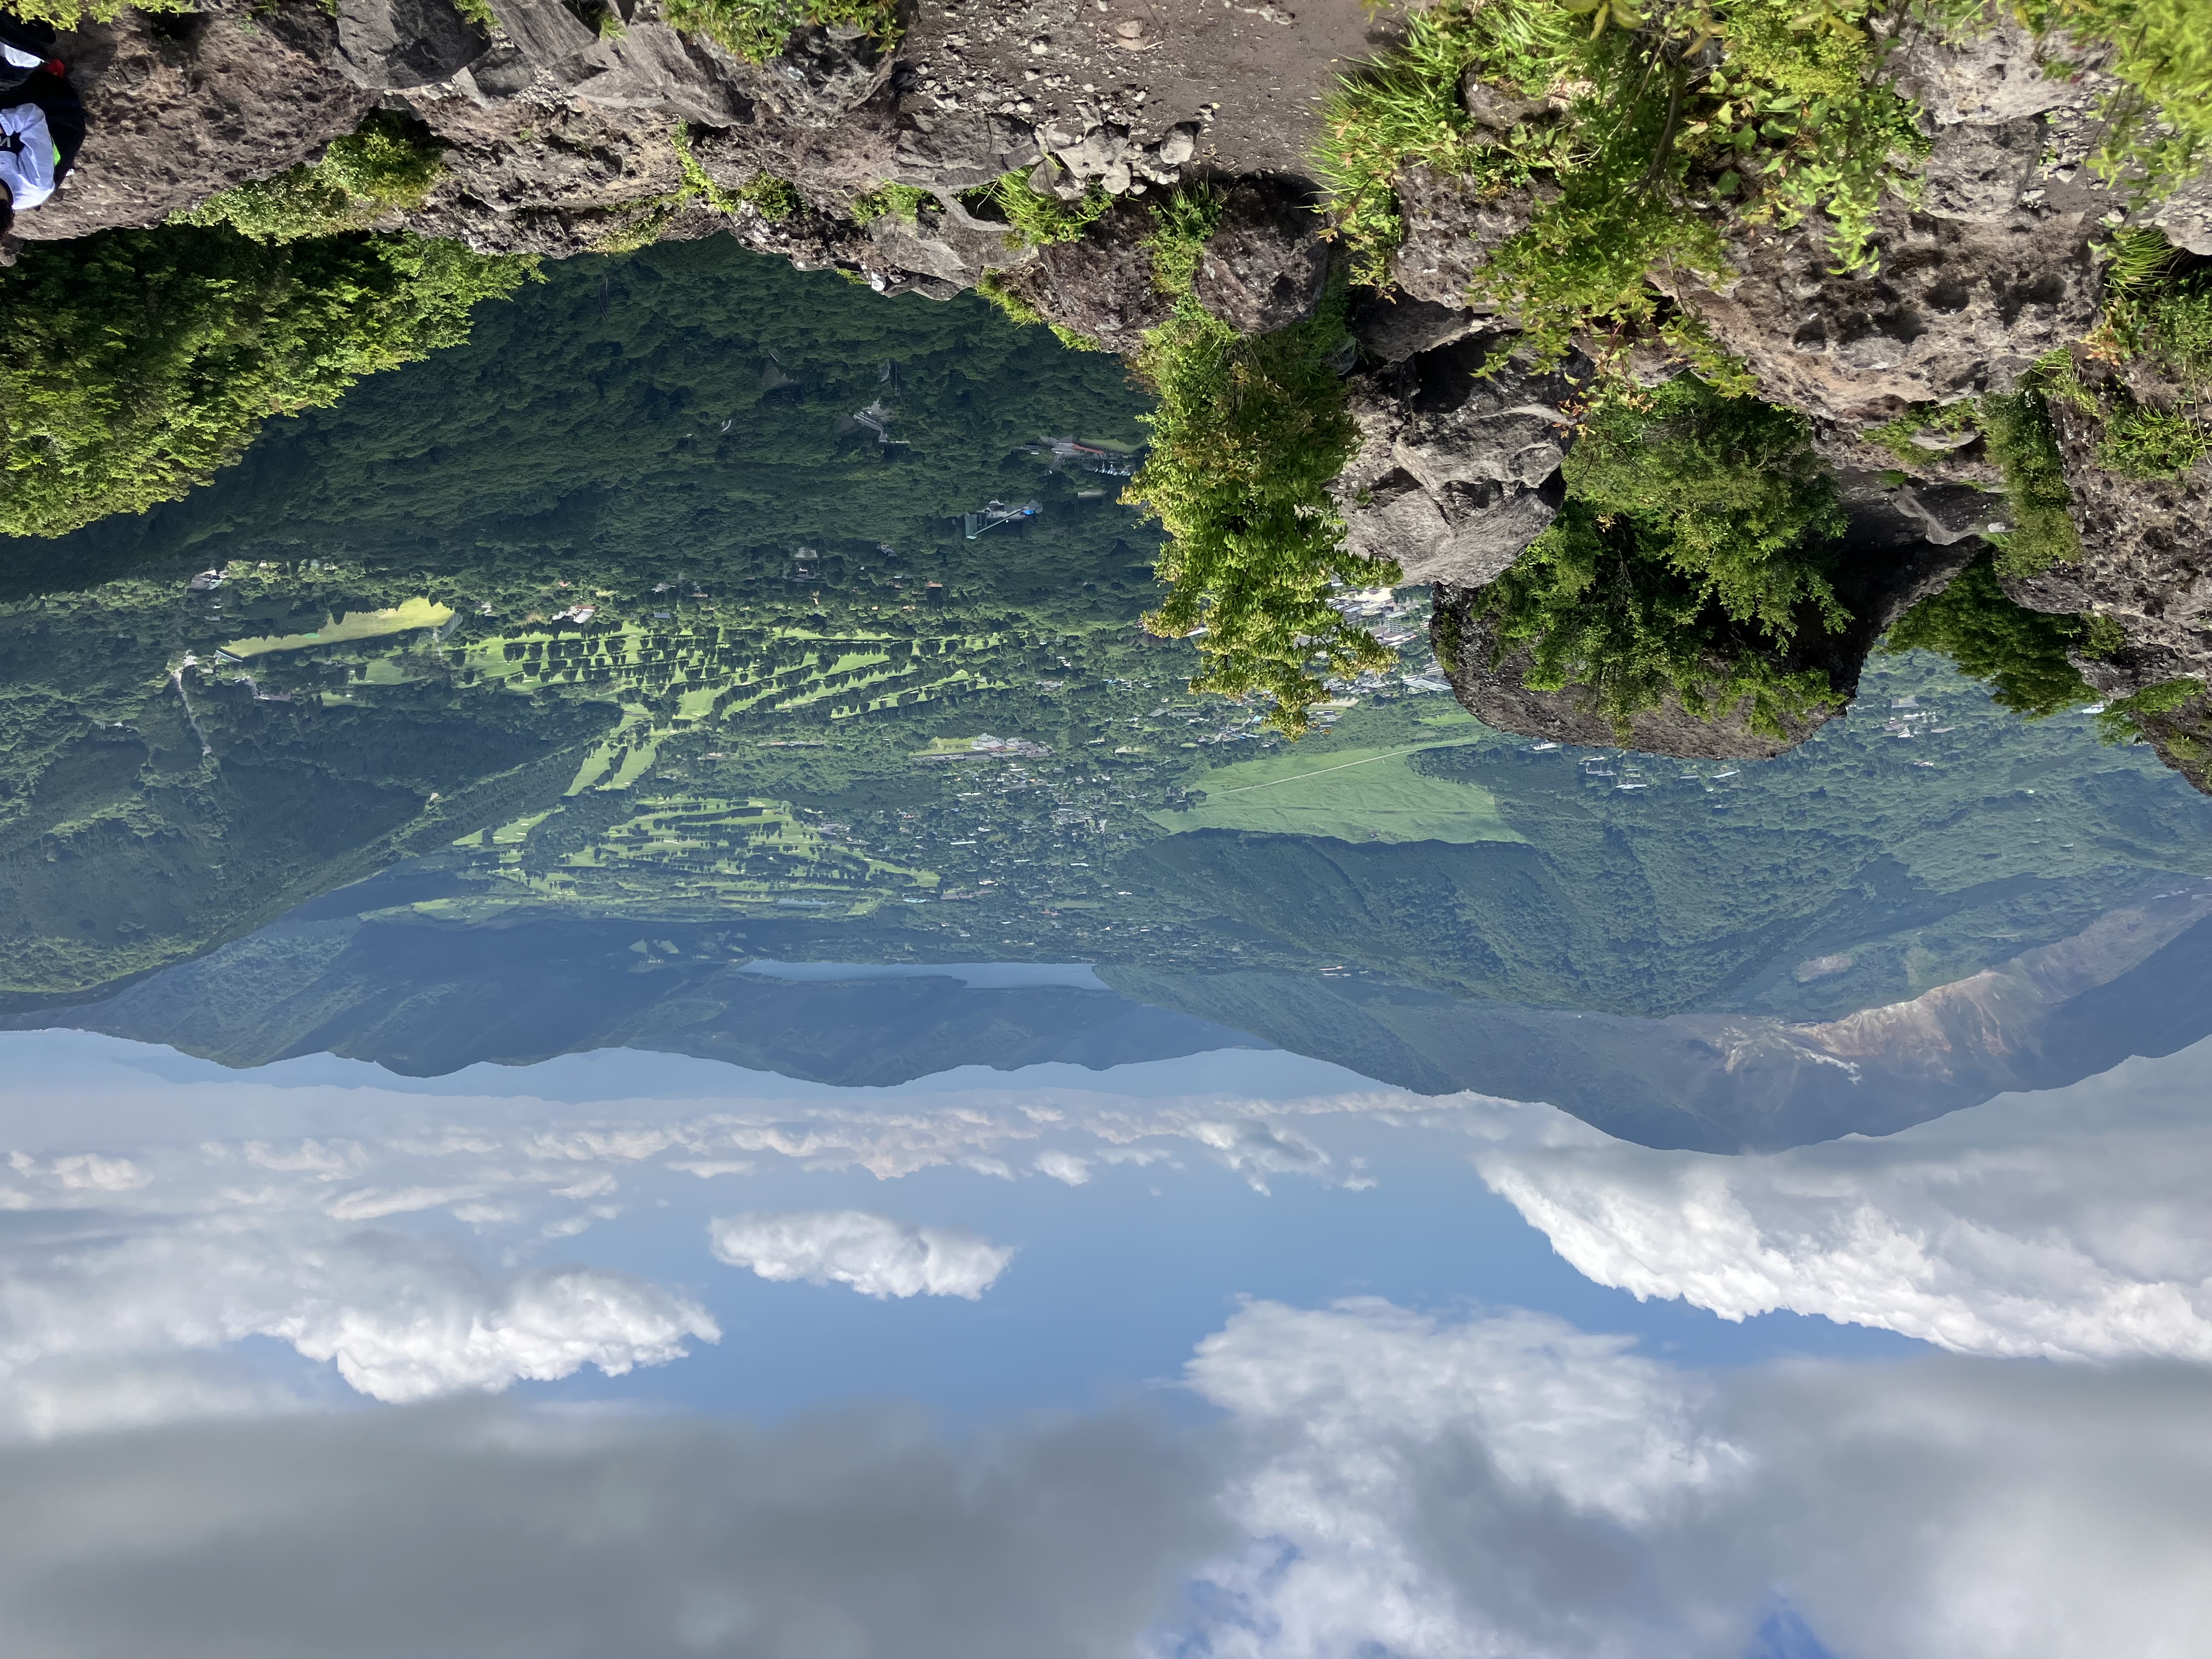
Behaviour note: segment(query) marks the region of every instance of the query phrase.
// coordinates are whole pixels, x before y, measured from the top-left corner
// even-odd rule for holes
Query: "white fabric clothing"
[[[19,212],[40,206],[53,193],[58,154],[44,111],[33,105],[19,105],[0,108],[0,184],[4,184],[12,194],[14,209]]]
[[[9,64],[21,68],[36,70],[46,61],[38,55],[25,51],[9,43],[0,42],[0,58]]]

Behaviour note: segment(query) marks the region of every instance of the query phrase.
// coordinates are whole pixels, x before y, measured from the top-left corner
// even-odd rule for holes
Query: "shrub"
[[[1144,619],[1149,631],[1172,638],[1197,635],[1205,671],[1189,684],[1192,692],[1271,698],[1270,725],[1294,738],[1309,729],[1308,708],[1327,695],[1323,678],[1388,665],[1391,653],[1328,603],[1334,585],[1396,581],[1396,566],[1350,554],[1328,486],[1347,462],[1359,438],[1332,362],[1345,338],[1341,287],[1330,293],[1315,319],[1268,335],[1245,338],[1183,295],[1170,321],[1148,333],[1139,356],[1139,372],[1157,393],[1149,456],[1123,498],[1157,516],[1168,535],[1157,570],[1169,591],[1159,608]]]
[[[1565,8],[1595,16],[1588,33],[1569,28],[1562,9],[1540,0],[1446,0],[1409,21],[1407,44],[1343,83],[1327,108],[1317,165],[1330,189],[1336,232],[1351,245],[1358,278],[1379,284],[1403,229],[1393,190],[1400,169],[1413,161],[1468,177],[1479,193],[1551,179],[1558,193],[1479,270],[1469,297],[1510,312],[1553,356],[1577,330],[1647,322],[1668,309],[1646,277],[1669,270],[1717,280],[1727,270],[1718,228],[1723,220],[1790,224],[1823,213],[1839,268],[1869,267],[1871,219],[1886,191],[1915,189],[1913,163],[1927,152],[1910,103],[1873,78],[1877,48],[1865,28],[1878,0],[1826,0],[1808,12],[1797,0],[1721,0],[1637,11],[1613,0]],[[1486,127],[1466,110],[1460,90],[1467,77],[1514,94],[1547,94],[1549,105]]]
[[[2033,720],[2094,702],[2095,695],[2067,654],[2103,641],[2094,624],[2107,619],[2047,614],[2017,605],[2006,596],[1998,580],[1995,559],[1986,554],[1968,565],[1945,588],[1914,606],[1893,627],[1881,648],[1890,655],[1923,648],[1947,656],[1966,675],[1990,684],[1997,704]]]
[[[1085,228],[1111,209],[1112,198],[1095,185],[1073,204],[1031,189],[1024,173],[1011,172],[963,194],[963,199],[972,205],[996,209],[1018,236],[1040,246],[1079,240]]]
[[[372,114],[355,133],[331,141],[319,161],[218,194],[195,208],[173,216],[173,222],[200,226],[226,226],[253,240],[275,243],[366,228],[377,219],[420,207],[443,170],[442,149],[426,127],[404,115],[380,111]]]
[[[480,257],[455,242],[357,234],[269,243],[220,226],[172,226],[30,246],[0,280],[0,326],[11,343],[0,378],[8,423],[5,464],[9,486],[0,510],[0,534],[54,537],[106,516],[177,498],[242,454],[266,416],[330,404],[358,379],[465,340],[476,302],[507,295],[536,271],[528,256]]]
[[[1153,228],[1144,241],[1151,259],[1155,286],[1164,294],[1180,295],[1188,293],[1193,286],[1206,243],[1218,227],[1226,201],[1220,192],[1203,184],[1181,185],[1152,206]]]
[[[1802,625],[1835,630],[1849,622],[1828,578],[1843,514],[1802,416],[1745,398],[1728,398],[1686,374],[1644,397],[1616,389],[1596,405],[1564,469],[1569,498],[1559,517],[1476,602],[1491,619],[1499,653],[1522,644],[1534,660],[1524,678],[1532,690],[1581,689],[1591,710],[1608,719],[1625,739],[1635,717],[1674,695],[1689,714],[1707,720],[1745,704],[1752,729],[1780,738],[1787,722],[1839,702],[1822,671],[1781,665]]]
[[[1832,483],[1811,447],[1809,422],[1800,414],[1751,398],[1724,397],[1686,374],[1644,396],[1613,392],[1595,406],[1564,469],[1569,493],[1602,515],[1633,520],[1644,556],[1663,560],[1733,622],[1753,625],[1778,641],[1787,642],[1808,605],[1832,628],[1846,620],[1826,574],[1825,546],[1844,526]]]
[[[2126,697],[2108,702],[2097,716],[2098,732],[2104,742],[2118,744],[2135,742],[2142,737],[2143,720],[2170,714],[2205,694],[2205,684],[2194,678],[2183,678],[2151,686]]]
[[[2212,153],[2212,13],[2198,0],[2022,0],[2019,12],[2039,33],[2063,29],[2084,45],[2100,43],[2110,48],[2102,65],[2125,86],[2100,112],[2105,126],[2096,161],[2099,171],[2112,181],[2136,181],[2145,195],[2161,195],[2197,171]],[[1979,6],[1947,0],[1941,9],[1954,15],[1979,11]]]
[[[681,31],[707,35],[745,60],[757,64],[780,53],[794,32],[809,26],[848,27],[860,29],[886,51],[899,39],[896,5],[890,0],[666,0],[663,14],[669,25]]]

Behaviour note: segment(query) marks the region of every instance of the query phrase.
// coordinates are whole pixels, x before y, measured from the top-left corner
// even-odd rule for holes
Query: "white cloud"
[[[714,1219],[708,1229],[715,1256],[770,1280],[802,1280],[817,1285],[845,1284],[871,1297],[954,1296],[976,1300],[999,1277],[1016,1253],[963,1229],[921,1225],[860,1210],[744,1215]]]
[[[211,1350],[250,1336],[272,1337],[335,1369],[350,1387],[380,1401],[405,1402],[466,1390],[499,1391],[519,1381],[558,1379],[590,1364],[611,1375],[682,1357],[687,1340],[717,1340],[720,1331],[703,1308],[629,1276],[581,1268],[535,1269],[489,1276],[453,1249],[395,1235],[364,1233],[330,1239],[198,1228],[85,1245],[0,1277],[0,1417],[34,1431],[52,1414],[34,1402],[52,1392],[54,1378],[95,1369],[159,1367],[180,1351]],[[179,1396],[177,1409],[194,1409],[190,1396]]]
[[[1960,1352],[2077,1359],[2161,1356],[2212,1361],[2212,1233],[2197,1222],[2212,1182],[2212,1140],[2202,1120],[2202,1062],[2136,1060],[2087,1084],[2038,1096],[2008,1096],[1883,1139],[1856,1137],[1771,1155],[1735,1157],[1652,1151],[1584,1132],[1505,1139],[1476,1155],[1482,1176],[1589,1278],[1645,1297],[1680,1297],[1732,1320],[1779,1309],[1892,1329]]]
[[[1185,1133],[1213,1151],[1224,1166],[1243,1176],[1255,1189],[1266,1194],[1269,1176],[1287,1173],[1317,1176],[1329,1165],[1327,1154],[1295,1132],[1279,1129],[1254,1117],[1228,1121],[1200,1121],[1190,1124]]]
[[[1053,1149],[1040,1152],[1033,1162],[1038,1172],[1072,1187],[1084,1185],[1091,1179],[1090,1160],[1061,1150]]]
[[[1900,1659],[2181,1659],[2198,1653],[2212,1613],[2212,1376],[2187,1370],[2064,1370],[1989,1360],[1853,1365],[1797,1364],[1707,1374],[1680,1371],[1545,1316],[1516,1312],[1448,1322],[1362,1300],[1315,1312],[1255,1303],[1202,1346],[1188,1372],[1194,1389],[1231,1414],[1243,1462],[1226,1498],[1249,1542],[1203,1571],[1196,1617],[1161,1650],[1223,1659],[1738,1659],[1768,1598],[1786,1594],[1834,1653]]]

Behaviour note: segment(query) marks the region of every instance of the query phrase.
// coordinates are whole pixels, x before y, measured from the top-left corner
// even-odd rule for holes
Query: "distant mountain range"
[[[307,906],[280,922],[83,1007],[13,1016],[9,1027],[60,1024],[170,1046],[236,1067],[326,1050],[416,1076],[618,1046],[672,1052],[841,1085],[883,1085],[969,1064],[1006,1069],[1054,1060],[1097,1068],[1228,1048],[1277,1046],[1425,1094],[1474,1091],[1555,1104],[1613,1135],[1649,1146],[1728,1152],[1772,1150],[1854,1133],[1883,1134],[2009,1091],[2053,1088],[2103,1071],[2130,1055],[2169,1054],[2212,1030],[2212,882],[2185,879],[2106,914],[2075,935],[1905,1000],[1816,1023],[1725,1012],[1644,1018],[1468,1000],[1376,976],[1260,970],[1180,974],[1107,963],[1108,992],[1067,985],[975,988],[947,973],[794,981],[748,972],[720,928],[516,910],[511,917],[444,921],[407,902],[451,885],[432,874],[390,877]]]

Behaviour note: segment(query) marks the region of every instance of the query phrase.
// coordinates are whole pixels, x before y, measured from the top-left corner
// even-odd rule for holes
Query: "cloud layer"
[[[1480,1174],[1587,1277],[1644,1297],[1680,1297],[1732,1320],[1780,1309],[1894,1330],[1964,1353],[2094,1360],[2162,1356],[2212,1362],[2212,1231],[2202,1224],[2203,1195],[2212,1189],[2212,1132],[2200,1109],[2209,1069],[2202,1052],[2164,1060],[2132,1060],[2100,1079],[2045,1095],[2009,1097],[1880,1139],[1856,1137],[1772,1155],[1735,1157],[1651,1151],[1583,1130],[1504,1139],[1477,1155]]]
[[[863,1294],[880,1298],[931,1295],[979,1299],[1010,1263],[1016,1252],[958,1227],[925,1226],[857,1209],[750,1214],[714,1219],[708,1227],[712,1249],[718,1259],[770,1280],[847,1285]]]
[[[1769,1598],[1784,1593],[1836,1654],[1903,1659],[2185,1658],[2212,1622],[2212,1376],[2195,1369],[2075,1370],[1945,1359],[1879,1365],[1791,1364],[1717,1374],[1684,1373],[1547,1316],[1515,1312],[1447,1322],[1369,1299],[1311,1311],[1255,1303],[1201,1346],[1188,1370],[1196,1391],[1231,1414],[1243,1453],[1226,1498],[1250,1542],[1201,1572],[1200,1614],[1161,1648],[1232,1659],[1456,1659],[1492,1655],[1522,1659],[1739,1659]]]

